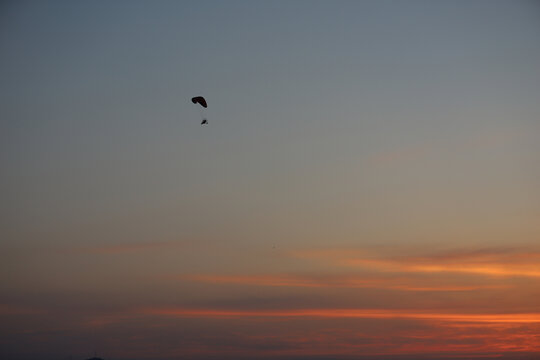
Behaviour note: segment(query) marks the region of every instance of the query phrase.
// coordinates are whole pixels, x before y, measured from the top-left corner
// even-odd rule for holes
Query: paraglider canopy
[[[205,108],[207,108],[207,103],[204,97],[200,96],[196,96],[198,97],[194,97],[190,100],[195,104],[199,104]]]

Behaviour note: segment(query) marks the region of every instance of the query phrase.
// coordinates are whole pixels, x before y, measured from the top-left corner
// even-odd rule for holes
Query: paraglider
[[[195,96],[197,97],[193,97],[191,100],[193,104],[198,104],[204,108],[207,108],[208,106],[205,98],[201,96]],[[204,115],[204,110],[201,108],[199,108],[199,109],[201,116],[202,122],[201,120],[201,125],[206,124],[208,124],[208,122]]]
[[[194,104],[198,103],[205,108],[207,108],[207,103],[204,97],[200,96],[196,96],[198,97],[193,97],[191,100]]]

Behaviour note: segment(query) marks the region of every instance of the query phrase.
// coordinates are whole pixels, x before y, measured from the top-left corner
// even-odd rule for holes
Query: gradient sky
[[[433,359],[484,358],[515,359],[540,355],[540,16],[540,3],[533,1],[41,1],[1,2],[0,17],[0,357],[15,360],[84,359],[96,353],[107,360],[224,359]],[[208,101],[208,125],[201,126],[199,111],[189,98],[203,94]]]

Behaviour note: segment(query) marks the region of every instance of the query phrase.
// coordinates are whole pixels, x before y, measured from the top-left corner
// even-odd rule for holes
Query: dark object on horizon
[[[207,108],[207,103],[204,97],[200,96],[196,96],[198,97],[194,97],[190,100],[195,104],[197,104],[198,103],[205,108]]]
[[[202,120],[201,125],[205,124],[209,124],[208,123],[207,119],[203,119],[203,122]]]

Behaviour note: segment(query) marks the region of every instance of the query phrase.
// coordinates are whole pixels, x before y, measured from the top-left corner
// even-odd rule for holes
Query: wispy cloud
[[[540,323],[540,313],[491,314],[444,313],[434,312],[423,312],[406,310],[384,309],[302,309],[280,310],[241,310],[219,309],[205,309],[156,307],[154,308],[144,308],[139,310],[142,314],[178,317],[198,317],[221,318],[264,317],[278,317],[295,318],[299,317],[312,318],[351,318],[374,319],[408,319],[453,322],[494,323]]]
[[[438,284],[438,285],[423,283],[418,279],[399,277],[390,277],[384,278],[371,275],[356,276],[352,275],[292,275],[288,274],[276,275],[210,275],[186,275],[175,277],[180,280],[216,284],[228,284],[254,286],[295,287],[322,288],[368,288],[391,289],[395,290],[424,292],[433,291],[467,291],[508,288],[508,285],[446,285]]]
[[[98,315],[82,324],[84,329],[99,327],[102,332],[128,325],[138,324],[145,329],[143,333],[151,336],[148,329],[157,329],[174,333],[175,343],[182,343],[182,352],[175,355],[187,355],[208,356],[217,354],[240,355],[246,356],[259,354],[262,349],[266,355],[301,356],[327,355],[331,356],[342,355],[358,356],[390,354],[408,355],[432,353],[458,357],[461,353],[467,358],[504,351],[540,351],[539,335],[540,325],[540,312],[502,313],[476,313],[441,311],[424,311],[416,309],[358,308],[298,308],[276,309],[263,308],[255,309],[211,307],[203,308],[164,306],[127,308],[116,313]],[[198,324],[203,320],[208,325],[202,333]],[[221,329],[225,324],[228,330],[225,334]],[[163,340],[155,338],[156,343]],[[433,359],[443,357],[434,355]]]
[[[293,256],[323,260],[341,266],[365,268],[385,272],[439,273],[443,272],[464,273],[493,276],[509,276],[540,277],[540,251],[527,251],[527,249],[502,249],[490,248],[459,251],[449,251],[420,256],[414,255],[390,256],[373,252],[368,253],[363,251],[340,251],[332,250],[327,253],[321,251],[295,252]]]

